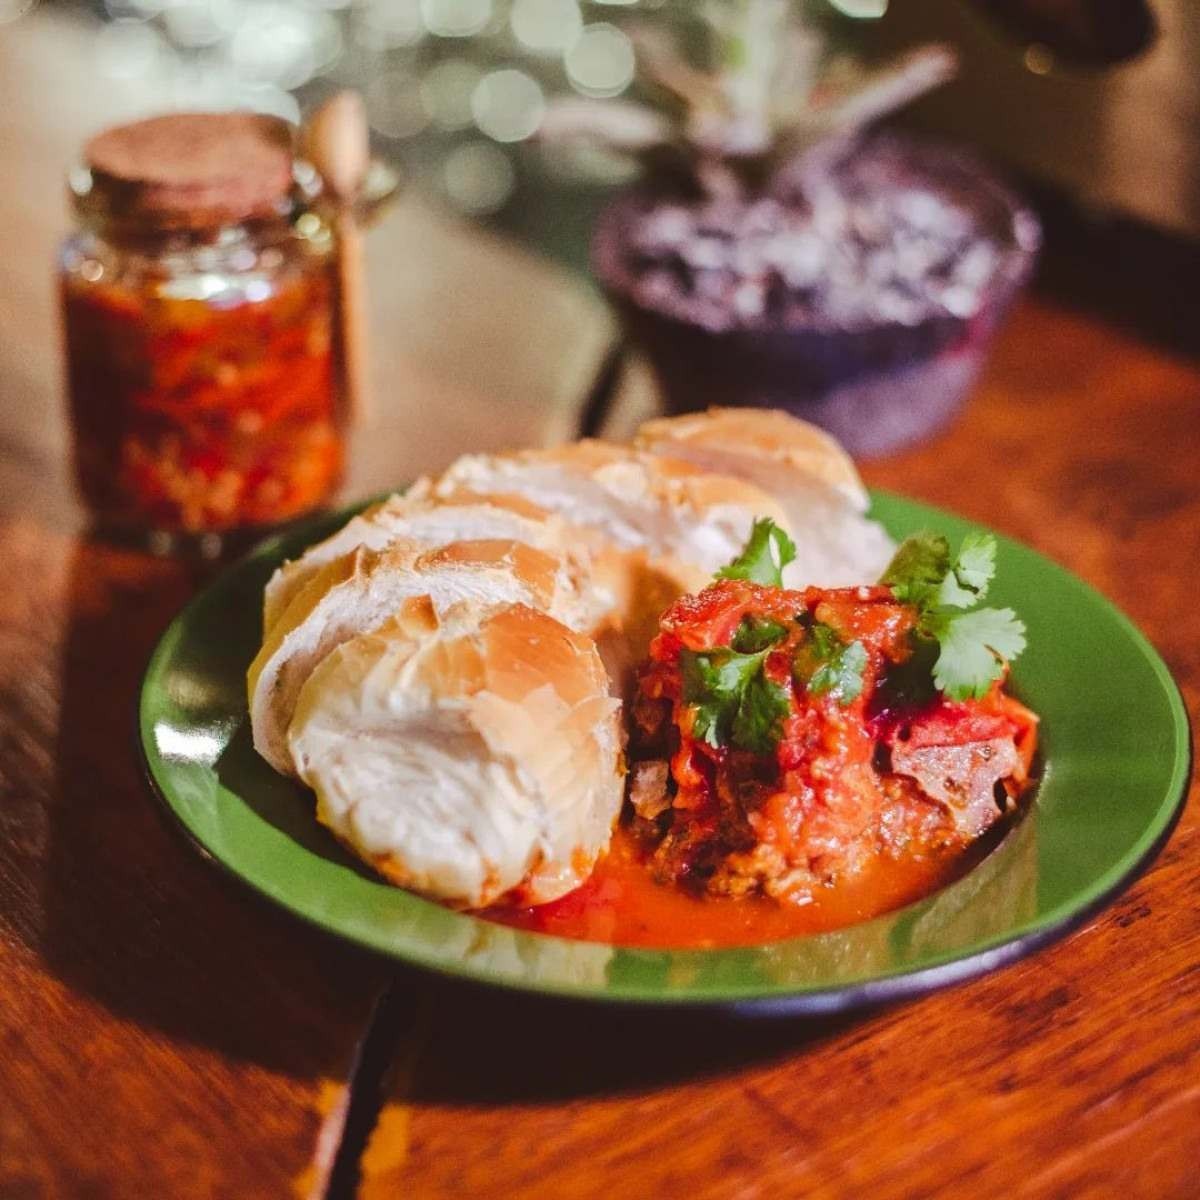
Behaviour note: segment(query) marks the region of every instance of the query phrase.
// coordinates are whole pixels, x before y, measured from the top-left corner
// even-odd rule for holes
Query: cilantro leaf
[[[808,685],[810,693],[819,694],[830,693],[845,708],[861,695],[863,688],[863,674],[867,664],[867,653],[860,642],[854,641],[839,648],[830,659],[815,672]]]
[[[949,544],[944,536],[923,531],[910,536],[901,544],[879,582],[889,586],[898,601],[924,607],[934,602],[938,592],[950,569]]]
[[[780,723],[790,710],[788,689],[768,680],[762,670],[767,650],[746,654],[721,648],[710,651],[682,651],[680,657],[684,703],[694,706],[692,735],[715,747],[730,745],[757,753],[770,753],[778,740]]]
[[[918,650],[922,644],[936,643],[937,655],[931,670],[933,685],[947,697],[957,700],[983,697],[1004,669],[1002,660],[1012,660],[1025,649],[1025,627],[1010,609],[974,608],[986,596],[995,573],[997,548],[994,536],[974,531],[966,535],[957,554],[951,559],[945,537],[922,532],[904,541],[882,577],[897,599],[919,609],[914,637]]]
[[[798,650],[794,664],[794,672],[812,694],[830,694],[845,708],[861,695],[863,688],[863,674],[867,664],[867,653],[859,641],[846,643],[831,626],[816,622],[811,628],[808,641]]]
[[[1023,651],[1026,644],[1025,627],[1011,609],[985,608],[966,613],[940,614],[930,622],[930,631],[939,643],[940,652],[933,668],[933,678],[938,689],[951,699],[960,700],[983,697],[1004,669],[1002,660],[1012,660]]]
[[[795,544],[785,531],[778,526],[769,518],[760,518],[754,522],[750,536],[741,554],[730,563],[715,574],[718,579],[744,579],[758,584],[782,587],[782,570],[796,558]]]
[[[844,646],[844,641],[832,627],[822,623],[817,622],[812,624],[809,635],[812,653],[819,661],[824,662],[829,660]]]
[[[787,637],[788,629],[784,624],[771,619],[747,614],[743,619],[732,639],[732,649],[742,653],[753,653],[766,649]]]
[[[787,689],[769,679],[761,670],[750,678],[733,721],[732,740],[737,747],[759,754],[773,753],[781,735],[781,722],[790,713],[790,697]]]
[[[995,572],[996,540],[991,535],[973,531],[965,536],[961,547],[941,584],[938,597],[941,605],[957,608],[969,608],[984,599]]]
[[[684,650],[680,656],[683,702],[695,706],[692,735],[717,748],[728,742],[734,717],[742,694],[752,675],[761,668],[763,653],[743,654],[719,650],[704,652]]]

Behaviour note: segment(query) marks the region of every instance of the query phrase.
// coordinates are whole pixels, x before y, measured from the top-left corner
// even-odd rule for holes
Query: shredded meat
[[[652,698],[639,691],[631,705],[632,717],[630,731],[632,748],[641,756],[654,757],[667,751],[669,738],[673,729],[671,721],[671,701],[661,698]]]
[[[665,760],[650,760],[635,764],[630,771],[629,782],[629,800],[637,816],[647,821],[653,821],[671,806],[671,798],[668,791],[669,765]]]
[[[996,821],[1007,806],[1007,793],[1003,803],[997,799],[996,785],[1017,771],[1019,762],[1018,752],[1011,738],[996,738],[961,744],[910,749],[898,743],[891,751],[891,766],[896,773],[912,778],[926,795],[944,805],[950,814],[958,831],[967,837],[976,837]]]

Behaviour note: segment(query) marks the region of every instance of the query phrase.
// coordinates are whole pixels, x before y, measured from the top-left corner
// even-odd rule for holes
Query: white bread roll
[[[417,599],[378,629],[345,642],[326,657],[303,685],[288,738],[299,776],[317,792],[317,817],[387,879],[455,906],[481,907],[503,898],[522,904],[545,903],[583,883],[608,842],[624,796],[618,703],[608,697],[606,674],[591,639],[524,605],[488,609],[472,602],[450,608],[439,622],[431,603]]]
[[[786,528],[789,524],[782,508],[770,495],[744,478],[724,476],[678,461],[598,441],[586,440],[566,446],[501,455],[468,455],[457,460],[430,488],[435,497],[472,493],[518,493],[543,509],[557,514],[586,537],[593,549],[619,548],[645,551],[652,558],[676,562],[708,576],[741,552],[755,518],[769,516]]]
[[[283,564],[274,574],[264,590],[263,631],[269,631],[286,607],[323,565],[361,546],[378,551],[399,540],[434,547],[471,540],[511,540],[550,550],[565,551],[568,545],[563,522],[519,496],[483,496],[467,493],[436,499],[430,496],[428,481],[422,481],[405,493],[395,495],[365,510],[328,538],[307,548],[298,559]]]
[[[405,541],[376,552],[360,547],[324,565],[289,604],[269,632],[248,673],[248,696],[254,742],[257,751],[282,773],[293,773],[286,737],[299,691],[310,673],[336,646],[360,633],[379,627],[411,597],[428,597],[439,612],[464,599],[484,604],[523,603],[548,612],[572,627],[587,629],[594,623],[592,602],[583,594],[567,560],[519,542],[507,541],[458,542],[435,550]]]
[[[683,459],[699,468],[746,480],[767,492],[782,506],[788,518],[784,524],[796,543],[797,557],[783,576],[788,586],[843,586],[875,581],[890,561],[895,545],[880,525],[864,517],[870,500],[850,457],[832,437],[819,428],[777,410],[713,408],[706,412],[653,420],[640,427],[634,445],[647,452]]]

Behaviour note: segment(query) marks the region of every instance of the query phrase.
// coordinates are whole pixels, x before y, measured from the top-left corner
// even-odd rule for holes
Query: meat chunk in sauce
[[[725,579],[668,609],[641,676],[635,708],[643,736],[653,732],[654,756],[631,771],[630,800],[638,817],[654,822],[654,865],[657,877],[700,891],[729,896],[756,893],[803,902],[817,887],[848,877],[888,854],[936,852],[970,843],[1011,808],[1026,784],[1036,738],[1036,717],[1003,693],[1001,680],[982,699],[951,702],[934,693],[897,700],[889,690],[890,673],[906,666],[913,654],[916,612],[883,587],[793,591]],[[719,688],[725,664],[760,672],[759,689],[770,691],[774,722],[771,739],[749,749],[713,728],[722,719],[719,692],[704,714],[684,679],[695,677],[697,654]],[[853,645],[855,653],[823,672],[835,650]]]
[[[637,816],[646,821],[654,821],[671,807],[671,799],[668,789],[670,780],[669,765],[665,760],[650,760],[632,765],[629,774],[628,794],[630,802]]]
[[[1009,796],[1002,784],[1019,770],[1019,757],[1013,737],[998,737],[987,740],[915,749],[895,745],[891,752],[892,772],[914,779],[926,796],[942,803],[950,816],[958,833],[969,839],[979,836],[1009,808]]]

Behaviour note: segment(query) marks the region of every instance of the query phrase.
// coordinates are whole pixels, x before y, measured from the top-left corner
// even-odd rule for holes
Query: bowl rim
[[[635,298],[631,289],[635,275],[621,259],[628,227],[627,215],[639,209],[658,206],[666,201],[685,207],[699,202],[652,178],[641,178],[619,189],[598,212],[589,245],[589,266],[610,300],[619,306],[679,327],[698,330],[715,337],[757,337],[786,335],[866,336],[895,327],[895,322],[879,319],[857,323],[832,320],[817,313],[806,313],[785,323],[706,323],[678,308],[647,304]],[[1042,242],[1041,224],[1032,207],[992,168],[968,149],[941,140],[890,131],[868,135],[860,147],[868,149],[879,144],[901,148],[922,169],[920,173],[935,177],[934,166],[966,176],[1003,217],[995,232],[1001,247],[998,263],[981,296],[981,304],[972,314],[962,317],[936,312],[905,328],[915,330],[942,322],[965,327],[989,313],[1002,313],[1019,288],[1031,277]]]

